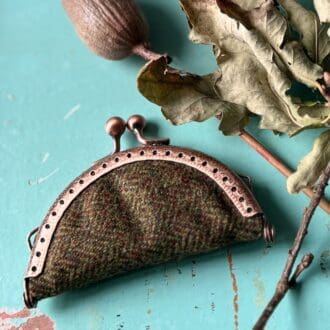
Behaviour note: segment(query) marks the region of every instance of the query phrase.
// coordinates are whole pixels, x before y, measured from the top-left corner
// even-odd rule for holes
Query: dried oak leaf
[[[238,134],[241,129],[248,123],[248,112],[245,107],[233,103],[222,101],[218,96],[213,87],[214,81],[218,76],[215,74],[203,77],[176,70],[168,66],[166,59],[163,57],[159,59],[148,63],[142,68],[139,74],[138,81],[138,89],[146,98],[162,107],[162,111],[165,117],[170,120],[173,124],[177,125],[193,121],[203,121],[214,116],[221,116],[220,130],[226,135]]]
[[[296,40],[290,40],[288,25],[287,21],[276,7],[273,0],[265,0],[260,7],[247,11],[229,0],[198,0],[194,1],[186,0],[181,0],[181,4],[189,19],[192,29],[190,37],[193,41],[201,43],[210,43],[216,45],[224,55],[237,52],[244,53],[248,50],[252,54],[265,66],[266,70],[271,67],[272,62],[279,67],[285,73],[290,72],[295,79],[302,82],[311,87],[318,88],[320,84],[316,81],[323,78],[323,71],[321,67],[311,61],[305,53],[303,48]],[[232,38],[237,42],[232,44]],[[245,47],[240,48],[244,43]]]
[[[312,62],[305,53],[303,47],[296,41],[287,40],[288,24],[271,0],[264,1],[261,7],[248,11],[244,10],[229,0],[199,0],[193,1],[181,0],[182,6],[187,15],[191,28],[190,37],[193,42],[213,44],[219,65],[222,71],[222,81],[219,81],[217,87],[223,100],[232,101],[245,106],[252,112],[262,116],[261,127],[293,135],[304,128],[325,126],[329,120],[330,108],[324,105],[323,117],[317,119],[313,114],[315,106],[305,107],[301,112],[301,105],[294,103],[292,99],[287,93],[291,86],[292,80],[296,79],[312,87],[322,90],[322,86],[318,81],[323,79],[323,71],[322,67]],[[254,70],[258,73],[253,74]]]
[[[328,24],[322,24],[318,15],[314,12],[307,9],[294,0],[279,0],[279,2],[286,15],[288,20],[295,31],[299,33],[301,43],[304,47],[312,61],[320,65],[325,71],[330,70],[330,67],[326,67],[326,58],[330,53],[330,39],[328,33]],[[328,11],[330,16],[330,7]],[[326,12],[326,8],[322,11]],[[330,6],[330,0],[328,2]]]
[[[330,127],[330,72],[330,40],[327,24],[321,24],[325,19],[306,9],[293,0],[248,0],[244,1],[232,0],[180,0],[181,5],[188,19],[190,28],[190,38],[193,42],[213,45],[219,68],[215,73],[203,77],[177,71],[167,66],[165,62],[160,60],[147,63],[138,77],[138,83],[141,93],[154,103],[161,105],[164,116],[177,125],[193,120],[200,121],[221,113],[225,127],[221,129],[228,134],[237,133],[247,122],[247,111],[260,116],[260,128],[267,129],[287,134],[291,136],[307,128]],[[295,80],[321,92],[327,102],[303,102],[287,94]],[[316,178],[320,173],[317,164],[313,170]]]
[[[287,188],[290,193],[297,193],[303,189],[309,186],[313,186],[317,181],[320,175],[330,161],[330,130],[329,130],[322,133],[319,138],[315,139],[314,145],[312,151],[301,160],[298,166],[297,171],[288,178],[287,183]]]
[[[255,8],[260,7],[260,5],[265,1],[263,0],[233,0],[234,3],[238,5],[240,5],[240,7],[246,10],[250,10]]]
[[[285,14],[292,27],[300,34],[300,40],[302,44],[305,48],[310,58],[314,61],[317,57],[317,40],[320,26],[318,17],[316,13],[307,9],[294,0],[278,0],[279,3],[285,11]]]
[[[319,17],[320,17],[321,22],[323,22],[330,23],[330,1],[328,0],[314,0],[314,5]]]

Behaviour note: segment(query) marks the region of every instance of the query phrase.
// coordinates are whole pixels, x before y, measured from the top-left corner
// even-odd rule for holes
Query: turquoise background
[[[22,283],[29,256],[25,240],[26,234],[40,223],[51,204],[68,183],[96,160],[109,153],[112,148],[111,140],[105,135],[104,124],[108,117],[118,115],[126,118],[135,113],[143,114],[151,123],[145,132],[153,136],[170,137],[173,144],[200,150],[213,156],[237,171],[253,178],[253,189],[268,218],[277,228],[277,242],[271,249],[267,249],[262,241],[230,247],[238,284],[239,329],[250,329],[274,290],[303,211],[308,200],[304,195],[290,196],[286,191],[284,178],[248,146],[237,137],[225,137],[217,130],[218,122],[212,119],[204,123],[174,127],[164,120],[158,107],[144,99],[136,89],[136,74],[144,62],[135,56],[119,62],[107,61],[92,54],[77,38],[61,6],[60,1],[0,0],[0,222],[0,308],[14,311],[22,308]],[[41,302],[36,313],[45,313],[54,320],[57,329],[165,330],[170,329],[234,329],[233,293],[226,251],[220,251],[209,255],[139,271],[84,289]],[[318,209],[301,252],[314,252],[315,259],[311,267],[300,279],[304,282],[289,293],[274,315],[266,329],[329,329],[330,245],[329,241],[330,217]],[[182,69],[201,74],[211,72],[216,66],[210,47],[191,44],[187,37],[188,29],[185,18],[176,0],[166,1],[139,0],[151,24],[151,40],[155,51],[168,52],[174,59],[173,65]],[[305,132],[294,138],[278,137],[267,131],[258,131],[255,120],[248,129],[289,165],[294,168],[303,155],[307,153],[319,131]],[[124,136],[123,148],[136,145],[132,137]]]

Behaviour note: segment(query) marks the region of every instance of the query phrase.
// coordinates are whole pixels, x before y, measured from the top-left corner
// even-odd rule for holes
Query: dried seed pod
[[[111,60],[117,60],[122,59],[134,53],[143,57],[149,60],[158,58],[163,55],[156,54],[149,50],[148,33],[148,25],[144,17],[134,1],[134,0],[62,0],[63,5],[79,36],[86,45],[94,52],[98,55]]]

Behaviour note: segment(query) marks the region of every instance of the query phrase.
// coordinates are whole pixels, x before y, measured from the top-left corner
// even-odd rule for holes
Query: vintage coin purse
[[[143,117],[136,115],[130,118],[127,123],[117,117],[112,118],[107,122],[106,130],[114,139],[114,150],[113,154],[100,160],[70,184],[60,195],[51,208],[40,226],[31,232],[28,238],[31,255],[25,278],[24,300],[27,307],[32,308],[42,299],[60,294],[65,291],[82,287],[119,274],[144,267],[180,259],[187,256],[207,252],[233,243],[254,240],[264,237],[268,241],[272,241],[274,233],[271,225],[267,224],[262,210],[244,180],[221,163],[197,151],[168,145],[169,139],[145,139],[142,133],[145,123]],[[120,151],[120,139],[126,128],[135,134],[142,146],[124,151]]]

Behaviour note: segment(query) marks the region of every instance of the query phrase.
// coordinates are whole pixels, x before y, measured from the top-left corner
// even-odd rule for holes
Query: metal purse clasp
[[[114,143],[114,147],[113,154],[120,151],[120,140],[127,127],[129,131],[134,133],[136,137],[137,141],[143,145],[169,145],[171,139],[165,138],[145,138],[143,134],[143,130],[146,126],[146,122],[143,116],[139,115],[134,115],[129,118],[126,123],[122,118],[118,117],[111,117],[107,122],[105,128],[106,132],[112,137]]]

